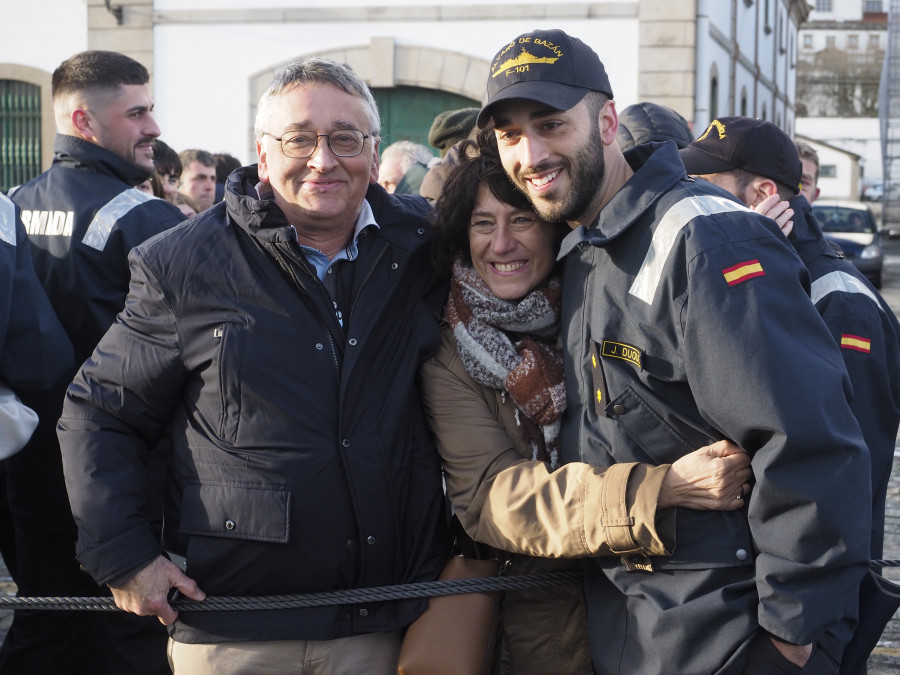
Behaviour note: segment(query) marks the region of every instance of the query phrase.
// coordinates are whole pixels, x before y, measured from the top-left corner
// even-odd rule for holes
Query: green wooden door
[[[436,157],[440,153],[428,143],[428,133],[435,117],[442,112],[467,107],[482,107],[479,101],[455,94],[431,89],[404,86],[393,88],[372,88],[382,119],[381,146],[382,150],[392,143],[401,140],[409,140],[423,145],[429,148]]]
[[[41,127],[40,88],[33,84],[12,80],[0,80],[0,191],[4,192],[33,178],[41,173]]]

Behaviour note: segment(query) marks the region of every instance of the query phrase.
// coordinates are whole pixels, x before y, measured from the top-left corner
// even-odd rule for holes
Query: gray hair
[[[376,136],[380,135],[381,121],[374,97],[362,78],[347,65],[332,60],[314,57],[297,60],[284,68],[278,73],[260,99],[257,110],[254,133],[257,139],[261,138],[266,130],[265,125],[270,112],[272,100],[295,86],[301,86],[309,83],[330,84],[351,95],[360,97],[365,105],[370,125],[369,134]]]
[[[405,174],[416,162],[428,165],[431,160],[435,157],[425,146],[408,140],[402,140],[391,144],[382,152],[382,162],[385,163],[392,159],[397,158],[401,173]]]

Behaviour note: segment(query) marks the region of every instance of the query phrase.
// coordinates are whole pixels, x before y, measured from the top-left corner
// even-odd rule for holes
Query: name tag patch
[[[643,356],[641,351],[637,348],[629,344],[608,340],[603,340],[601,347],[601,353],[604,358],[617,358],[628,362],[636,366],[637,368],[642,370],[642,362]]]

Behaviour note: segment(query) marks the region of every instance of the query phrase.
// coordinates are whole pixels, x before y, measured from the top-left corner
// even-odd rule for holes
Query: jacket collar
[[[63,134],[57,134],[54,143],[54,157],[53,164],[80,166],[86,167],[96,172],[112,176],[133,187],[148,179],[152,173],[124,160],[110,151],[96,144],[74,136]]]
[[[560,260],[581,242],[603,246],[625,232],[635,222],[640,220],[657,199],[674,185],[687,177],[675,143],[670,141],[661,143],[649,143],[640,145],[625,153],[625,158],[634,171],[633,175],[601,210],[595,222],[588,227],[580,226],[567,235],[562,244],[559,256]]]
[[[815,216],[809,203],[801,194],[790,200],[790,205],[794,212],[793,220],[794,224],[792,231],[788,238],[793,247],[801,254],[801,258],[806,262],[806,254],[812,252],[836,258],[840,257],[828,243]]]

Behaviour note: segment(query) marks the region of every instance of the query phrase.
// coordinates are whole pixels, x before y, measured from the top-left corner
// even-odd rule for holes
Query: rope
[[[364,603],[480,592],[508,591],[578,584],[582,583],[582,573],[579,569],[547,573],[503,576],[424,582],[316,593],[266,596],[208,597],[200,603],[180,596],[169,603],[176,611],[240,611],[286,609]],[[57,597],[35,596],[14,597],[0,596],[0,608],[15,608],[35,610],[102,611],[120,611],[111,597]],[[895,598],[900,595],[890,590],[889,582],[872,572],[880,591]],[[900,560],[871,560],[871,567],[900,567]]]
[[[224,597],[208,597],[200,603],[181,597],[169,603],[176,611],[236,611],[286,609],[363,603],[479,592],[504,591],[581,584],[583,575],[579,569],[538,574],[517,575],[424,582],[306,594],[266,596]],[[42,610],[119,611],[112,598],[102,597],[4,597],[0,596],[0,608],[13,607],[23,609]]]

